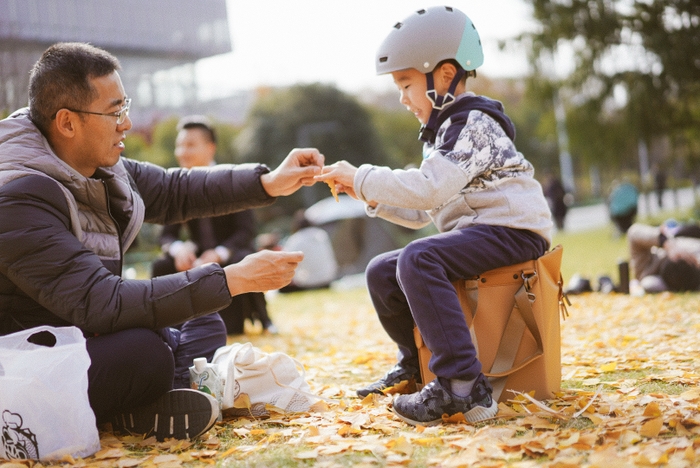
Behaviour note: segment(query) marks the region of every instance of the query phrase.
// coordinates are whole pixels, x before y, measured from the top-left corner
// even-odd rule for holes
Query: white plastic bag
[[[88,401],[88,370],[90,362],[85,339],[78,328],[42,326],[0,337],[0,458],[11,459],[27,459],[58,460],[67,455],[82,457],[91,455],[101,449],[95,416]],[[55,336],[55,343],[52,347],[35,344],[29,341],[30,337],[40,332],[52,342]]]
[[[217,349],[212,362],[219,367],[219,375],[225,376],[222,408],[228,414],[242,416],[268,416],[269,412],[266,406],[271,405],[284,412],[307,412],[317,397],[311,393],[310,388],[305,379],[305,371],[302,364],[282,352],[266,353],[248,343],[242,344],[237,343]]]

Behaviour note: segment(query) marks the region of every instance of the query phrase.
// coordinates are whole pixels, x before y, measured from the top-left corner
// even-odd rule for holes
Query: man
[[[153,262],[152,269],[152,277],[160,276],[188,270],[203,263],[214,262],[223,266],[238,262],[255,251],[254,244],[256,233],[255,217],[251,209],[210,218],[191,219],[185,223],[170,224],[164,227],[159,239],[164,255]],[[178,134],[176,138],[175,155],[181,168],[205,167],[214,166],[217,147],[216,133],[214,128],[205,116],[187,116],[178,123]],[[225,324],[228,335],[244,333],[244,321],[246,317],[259,320],[264,330],[274,333],[276,330],[267,313],[266,301],[263,293],[253,292],[234,296],[229,306],[218,312]],[[179,240],[183,228],[189,232],[189,238],[185,241]]]
[[[187,386],[187,368],[195,357],[211,358],[215,349],[225,343],[225,327],[215,312],[228,305],[233,295],[275,289],[289,283],[303,255],[297,252],[258,252],[233,265],[204,264],[183,272],[148,280],[126,280],[120,277],[124,252],[135,238],[144,220],[155,223],[182,222],[194,217],[206,217],[271,204],[277,196],[291,194],[303,185],[311,185],[324,159],[316,149],[293,150],[275,171],[256,164],[191,169],[166,169],[120,157],[126,132],[132,127],[128,116],[129,102],[119,76],[117,59],[103,50],[81,43],[58,43],[46,50],[30,73],[29,109],[20,109],[0,123],[0,335],[41,325],[78,326],[86,336],[90,359],[88,396],[98,422],[112,420],[118,427],[141,433],[154,433],[157,438],[193,438],[209,429],[219,413],[215,401],[204,393],[182,388]]]

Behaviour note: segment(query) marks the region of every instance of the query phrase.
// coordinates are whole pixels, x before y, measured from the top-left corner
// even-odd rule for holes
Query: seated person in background
[[[255,251],[256,221],[252,210],[246,210],[222,216],[194,219],[181,223],[164,226],[159,240],[163,251],[163,256],[153,262],[151,276],[156,277],[181,272],[206,263],[213,262],[223,266],[240,262],[245,257]],[[182,119],[178,124],[175,152],[180,167],[187,169],[214,166],[217,146],[215,130],[207,118],[203,116],[189,116]],[[244,319],[249,318],[253,323],[256,319],[261,322],[263,329],[275,333],[276,329],[268,316],[264,294],[260,292],[252,292],[234,296],[229,306],[218,312],[226,325],[227,335],[244,333]],[[189,240],[183,242],[180,238],[180,233],[183,227],[189,232]]]
[[[299,265],[290,284],[280,289],[280,292],[290,292],[326,288],[338,277],[338,266],[330,237],[324,229],[312,226],[304,215],[304,210],[300,210],[295,213],[294,222],[292,229],[293,233],[282,243],[283,250],[304,252],[304,259]]]
[[[633,224],[627,232],[627,236],[630,249],[631,263],[635,276],[646,293],[652,293],[666,291],[694,291],[700,289],[700,226],[696,224],[682,225],[670,220],[658,227],[637,223]]]

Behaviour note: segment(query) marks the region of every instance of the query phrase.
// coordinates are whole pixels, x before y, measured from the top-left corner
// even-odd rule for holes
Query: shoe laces
[[[440,383],[438,379],[436,379],[426,384],[423,388],[419,393],[420,397],[423,401],[427,401],[431,399],[438,399],[445,400],[447,395],[451,399],[455,397]]]

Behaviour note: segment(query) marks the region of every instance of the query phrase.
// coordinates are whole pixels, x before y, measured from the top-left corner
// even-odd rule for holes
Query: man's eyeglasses
[[[116,124],[119,125],[123,124],[127,117],[129,112],[131,102],[131,98],[127,98],[124,102],[124,106],[118,111],[113,113],[100,113],[88,111],[78,110],[67,108],[66,109],[72,112],[88,114],[106,116],[116,117]]]

